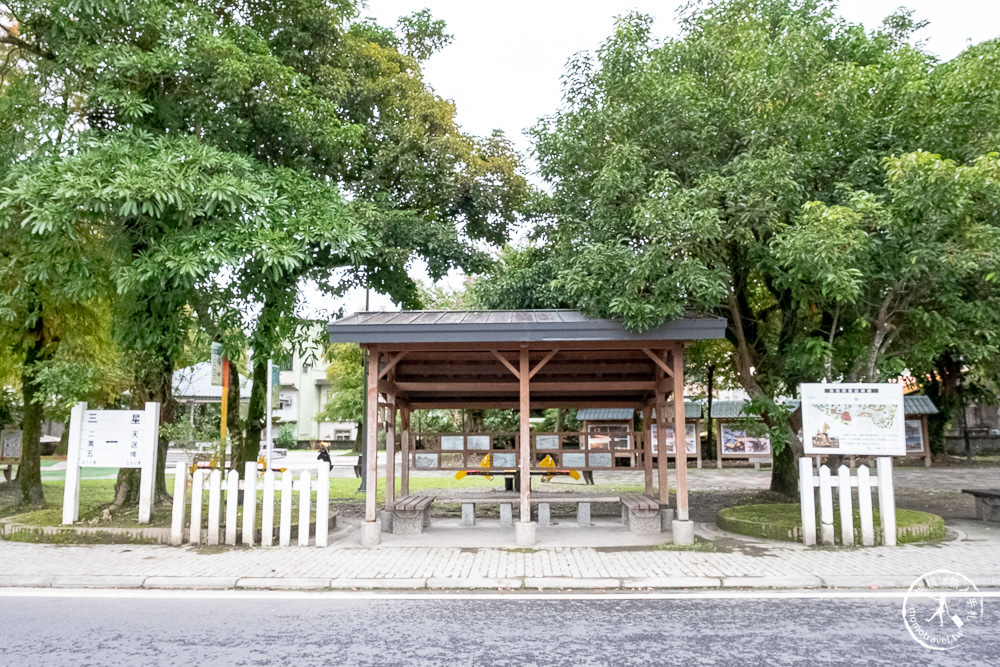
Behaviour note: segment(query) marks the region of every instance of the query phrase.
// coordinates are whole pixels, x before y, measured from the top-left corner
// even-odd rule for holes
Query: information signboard
[[[210,349],[211,369],[211,386],[223,386],[223,355],[222,344],[217,342],[213,342]]]
[[[72,409],[69,432],[62,523],[71,524],[79,519],[80,470],[85,467],[140,468],[139,511],[138,523],[149,523],[153,498],[157,452],[160,403],[146,403],[144,411],[124,410],[87,410],[87,403],[79,403]]]
[[[19,430],[4,430],[0,432],[0,460],[19,460],[21,456],[22,442],[22,432]]]
[[[697,455],[697,439],[695,425],[694,423],[686,423],[685,428],[686,453],[691,456]],[[675,442],[673,426],[667,426],[665,430],[666,432],[666,450],[667,454],[675,454]],[[655,455],[658,451],[658,445],[659,439],[657,433],[657,424],[651,424],[652,452]]]
[[[805,454],[844,455],[900,456],[906,455],[906,442],[902,385],[885,383],[801,384],[803,441]]]

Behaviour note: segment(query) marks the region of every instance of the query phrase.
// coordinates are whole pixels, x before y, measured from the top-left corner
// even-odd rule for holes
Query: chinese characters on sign
[[[145,413],[141,411],[115,410],[87,410],[85,414],[80,452],[79,466],[85,467],[142,468],[143,458],[149,448],[142,445]]]
[[[898,384],[802,384],[802,406],[803,441],[805,454],[825,454],[895,456],[906,455],[906,445],[902,386]]]
[[[0,460],[19,460],[21,455],[22,441],[22,432],[19,430],[5,430],[0,433]]]

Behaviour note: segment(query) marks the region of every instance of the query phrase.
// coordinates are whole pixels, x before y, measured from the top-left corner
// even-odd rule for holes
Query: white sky
[[[393,26],[398,17],[428,7],[435,18],[444,19],[454,40],[448,47],[431,57],[424,67],[426,81],[442,96],[456,102],[459,124],[468,132],[482,136],[500,127],[525,155],[531,147],[523,132],[541,117],[555,112],[561,100],[560,78],[570,57],[581,50],[594,50],[611,32],[615,18],[634,9],[655,17],[653,32],[656,37],[677,36],[676,10],[686,2],[675,0],[507,0],[503,2],[475,0],[369,0],[365,16],[373,16],[381,25]],[[840,0],[840,15],[871,30],[900,5],[915,9],[917,18],[931,22],[917,36],[927,49],[943,60],[953,58],[970,44],[1000,36],[1000,0]],[[342,304],[348,313],[364,308],[364,292],[352,294]],[[395,309],[388,300],[372,294],[371,309]],[[334,304],[322,304],[310,294],[309,303],[329,310]],[[320,315],[316,308],[307,308],[306,316]]]

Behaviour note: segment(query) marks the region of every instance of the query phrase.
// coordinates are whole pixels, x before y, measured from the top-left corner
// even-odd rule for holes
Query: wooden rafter
[[[408,351],[404,350],[397,353],[393,356],[383,368],[378,371],[378,378],[381,379],[387,376],[390,371],[401,361],[404,356],[406,356]]]
[[[495,349],[491,349],[490,351],[494,357],[495,357],[520,381],[520,373],[499,351]]]
[[[529,373],[528,378],[529,380],[535,376],[559,351],[558,349],[552,349],[546,356],[541,359]]]
[[[658,355],[648,348],[642,348],[642,350],[649,358],[655,362],[660,369],[669,377],[673,377],[673,371],[665,361]]]

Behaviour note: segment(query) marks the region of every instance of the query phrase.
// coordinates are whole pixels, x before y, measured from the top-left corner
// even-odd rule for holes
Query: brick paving
[[[0,586],[226,588],[273,588],[284,589],[369,588],[401,589],[442,588],[614,589],[621,588],[801,588],[806,587],[905,588],[919,575],[939,568],[961,572],[982,588],[1000,587],[1000,530],[975,522],[959,522],[958,539],[938,544],[863,548],[810,548],[794,544],[727,540],[732,546],[716,551],[679,551],[636,548],[543,547],[532,549],[419,546],[381,546],[371,550],[352,545],[347,538],[324,550],[312,547],[207,549],[128,545],[62,546],[0,542]],[[711,526],[701,524],[697,533],[708,539],[720,537]],[[338,531],[349,535],[352,529]]]

